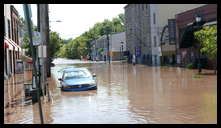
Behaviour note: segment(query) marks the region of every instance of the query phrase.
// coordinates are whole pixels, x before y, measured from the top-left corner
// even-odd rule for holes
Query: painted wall
[[[126,51],[126,37],[125,32],[121,32],[121,33],[114,34],[110,36],[110,51],[117,51],[115,52],[119,51],[117,52],[121,51],[122,44],[120,43],[123,42],[123,51]]]

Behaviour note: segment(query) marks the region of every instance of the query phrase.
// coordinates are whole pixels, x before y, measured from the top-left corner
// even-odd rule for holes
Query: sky
[[[73,38],[73,39],[79,36],[86,31],[93,27],[94,24],[98,22],[102,22],[105,18],[110,20],[115,17],[117,17],[118,14],[123,13],[124,13],[124,8],[127,4],[49,4],[49,13],[50,29],[59,33],[61,37],[61,38],[66,39]],[[32,16],[32,20],[35,25],[37,25],[37,9],[35,4],[31,4]],[[18,11],[21,17],[24,17],[23,8],[22,4],[13,4]],[[58,20],[62,21],[60,22],[54,22]]]

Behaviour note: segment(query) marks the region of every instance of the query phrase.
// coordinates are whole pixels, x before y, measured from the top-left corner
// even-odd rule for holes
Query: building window
[[[157,14],[153,13],[153,24],[156,24],[156,15]]]
[[[154,47],[158,46],[157,45],[156,36],[154,36]]]
[[[5,19],[5,15],[4,17],[4,37],[6,34],[6,28]]]
[[[10,25],[10,21],[8,19],[8,38],[10,39],[11,38],[11,34],[10,29],[11,29]]]
[[[14,42],[14,19],[11,19],[11,37]]]

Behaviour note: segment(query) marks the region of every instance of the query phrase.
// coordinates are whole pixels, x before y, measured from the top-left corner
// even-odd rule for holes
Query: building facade
[[[131,58],[132,55],[136,55],[137,60],[136,58],[137,63],[142,63],[142,56],[146,55],[151,58],[147,61],[151,63],[153,41],[152,43],[151,38],[151,31],[150,26],[151,28],[151,21],[150,10],[151,6],[148,4],[127,4],[129,5],[125,6],[125,15],[126,35],[126,41],[127,45],[126,47],[129,52],[129,61],[130,63],[132,59]]]
[[[98,39],[91,42],[91,57],[93,61],[105,61],[107,58],[107,38],[106,36],[102,36],[102,37]]]
[[[130,53],[130,55],[136,54],[138,64],[139,63],[142,63],[154,65],[160,65],[162,60],[161,56],[169,56],[174,58],[176,54],[176,40],[173,41],[165,40],[162,43],[162,33],[166,25],[167,27],[168,25],[168,20],[175,20],[175,15],[178,13],[191,9],[204,5],[202,4],[128,4],[125,8],[125,15],[126,31],[126,35],[127,49]],[[168,30],[165,32],[169,33]]]
[[[118,60],[122,59],[123,53],[124,52],[126,51],[126,47],[125,32],[121,32],[119,33],[113,34],[109,36],[109,47],[110,59],[111,61]],[[91,57],[93,61],[97,60],[98,61],[104,61],[108,60],[108,45],[107,38],[106,36],[102,36],[102,37],[98,39],[91,42]]]
[[[124,58],[124,54],[123,54],[126,50],[126,45],[125,32],[119,32],[121,33],[112,34],[110,37],[110,60],[120,60],[124,59],[123,56]]]
[[[16,73],[16,62],[20,57],[21,48],[19,40],[20,40],[20,26],[19,15],[17,11],[12,4],[4,4],[4,78],[7,79],[7,78],[15,73]]]
[[[191,47],[187,48],[183,48],[182,45],[183,45],[181,41],[185,30],[188,26],[192,25],[195,21],[195,15],[197,14],[201,14],[202,16],[203,21],[207,22],[203,25],[210,25],[217,24],[217,4],[208,4],[200,7],[183,12],[176,15],[176,27],[177,31],[176,36],[177,36],[176,41],[178,42],[177,45],[177,53],[180,59],[180,64],[184,66],[190,63],[195,64],[197,63],[197,61],[199,54],[197,48]],[[208,61],[205,56],[201,55],[201,59]],[[210,62],[206,62],[204,63],[208,63]]]

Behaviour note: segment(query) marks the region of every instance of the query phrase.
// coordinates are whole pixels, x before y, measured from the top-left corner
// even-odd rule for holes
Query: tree
[[[207,53],[208,57],[210,60],[214,60],[217,61],[217,26],[215,25],[213,26],[208,26],[202,27],[204,28],[200,30],[195,32],[194,35],[197,40],[202,44],[202,46],[200,50],[202,52]],[[217,67],[217,64],[214,66]]]
[[[57,50],[58,52],[63,42],[58,33],[56,32],[50,32],[50,41],[48,46],[49,46],[50,55],[48,55],[52,58],[56,57],[58,53],[57,54]]]
[[[124,26],[125,24],[125,15],[122,13],[118,15],[118,17],[120,20],[122,25]]]
[[[67,41],[70,43],[67,43],[60,47],[59,51],[57,52],[57,56],[62,57],[64,57],[76,59],[80,58],[81,56],[85,57],[85,56],[89,55],[89,54],[91,50],[91,44],[90,44],[92,41],[97,39],[104,35],[118,33],[118,32],[122,32],[125,30],[125,26],[124,24],[125,20],[124,18],[124,14],[119,14],[118,17],[116,17],[111,20],[106,19],[102,22],[97,22],[99,23],[94,24],[94,26],[87,31],[82,34],[78,37],[70,41],[71,40]]]

